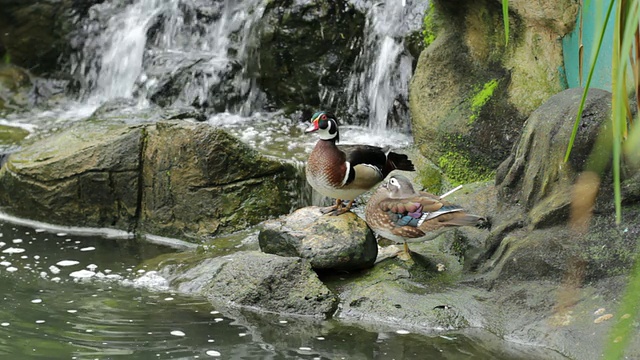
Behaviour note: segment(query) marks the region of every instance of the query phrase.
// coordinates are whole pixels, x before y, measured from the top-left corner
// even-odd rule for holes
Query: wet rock
[[[609,120],[611,103],[611,94],[605,90],[591,89],[587,98],[582,117],[569,161],[565,163],[564,158],[582,94],[582,89],[575,88],[567,90],[552,97],[531,114],[525,125],[515,151],[498,168],[496,179],[498,191],[498,203],[507,206],[517,206],[528,214],[528,222],[535,227],[544,227],[563,223],[567,219],[571,197],[571,189],[579,172],[584,170],[588,157],[592,150],[600,130],[605,122]]]
[[[139,155],[142,148],[142,129],[109,124],[83,123],[68,130],[51,137],[26,145],[18,152],[11,154],[6,164],[0,171],[0,204],[11,214],[31,219],[67,225],[82,226],[112,227],[130,230],[134,227],[138,200],[140,160]]]
[[[0,64],[0,113],[18,110],[25,108],[29,103],[29,92],[32,87],[32,82],[31,75],[25,70],[16,66],[8,64]]]
[[[293,256],[308,259],[315,270],[356,270],[371,267],[376,260],[377,252],[377,245],[374,235],[363,220],[353,213],[349,212],[340,216],[323,216],[319,207],[306,207],[297,210],[290,215],[279,219],[266,222],[259,234],[259,242],[262,252],[284,256]]]
[[[301,186],[302,180],[294,166],[283,162],[266,158],[223,130],[206,124],[181,121],[159,122],[147,128],[146,145],[143,154],[144,167],[142,173],[143,189],[140,218],[143,229],[152,233],[181,238],[193,238],[240,230],[273,216],[288,213],[295,203],[295,197],[289,195]]]
[[[10,63],[29,69],[37,75],[53,72],[59,70],[67,58],[63,54],[68,54],[70,47],[68,38],[74,27],[75,22],[85,14],[90,6],[104,0],[89,0],[85,1],[69,0],[47,0],[43,1],[33,0],[18,1],[2,0],[0,4],[0,48],[4,47]]]
[[[0,205],[11,214],[27,218],[64,225],[106,227],[141,231],[188,240],[198,240],[209,235],[240,230],[273,216],[289,212],[296,200],[293,196],[282,196],[298,188],[301,179],[296,169],[291,165],[264,157],[221,129],[205,124],[181,120],[138,125],[93,120],[80,123],[51,137],[33,141],[11,155],[0,171]]]
[[[442,23],[428,26],[437,30],[435,40],[421,53],[410,87],[410,105],[414,138],[422,154],[441,167],[448,177],[458,183],[488,180],[493,176],[495,169],[509,154],[520,133],[522,124],[528,115],[550,97],[563,89],[563,83],[559,69],[563,66],[562,45],[556,40],[572,30],[578,8],[575,2],[568,0],[559,1],[510,2],[510,41],[506,48],[503,27],[502,9],[499,1],[465,1],[453,3],[445,1],[433,1],[435,16],[426,17],[428,21]]]
[[[204,296],[214,303],[278,313],[312,316],[326,318],[334,313],[338,304],[337,297],[320,281],[308,262],[300,258],[284,257],[258,252],[239,252],[232,255],[205,259],[192,265],[177,264],[163,267],[162,273],[178,291],[197,294]]]
[[[269,2],[265,11],[260,31],[258,63],[256,70],[259,74],[258,82],[262,90],[266,92],[270,105],[291,112],[306,107],[317,108],[320,104],[320,94],[323,90],[342,94],[346,88],[351,67],[361,50],[365,16],[346,1],[300,1],[280,0]]]

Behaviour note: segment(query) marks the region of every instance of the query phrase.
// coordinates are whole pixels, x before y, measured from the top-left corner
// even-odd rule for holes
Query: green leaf
[[[509,45],[508,44],[509,36],[509,17],[508,10],[509,0],[502,0],[503,20],[504,24],[505,40],[505,46]]]

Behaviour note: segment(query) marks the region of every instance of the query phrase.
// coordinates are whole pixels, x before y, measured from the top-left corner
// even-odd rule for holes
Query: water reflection
[[[387,328],[364,328],[339,322],[285,317],[226,308],[214,309],[210,303],[202,299],[182,296],[170,291],[163,282],[141,266],[142,261],[173,250],[146,244],[136,244],[134,239],[111,239],[55,233],[0,222],[0,286],[3,290],[0,300],[0,358],[22,359],[171,359],[221,358],[232,359],[426,359],[523,359],[552,358],[536,349],[509,345],[494,338],[467,333],[442,336],[428,336]]]

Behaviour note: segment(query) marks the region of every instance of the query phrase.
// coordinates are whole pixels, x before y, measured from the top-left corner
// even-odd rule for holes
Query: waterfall
[[[421,19],[429,2],[417,0],[386,0],[374,3],[354,0],[354,4],[366,12],[367,18],[362,50],[351,74],[345,97],[350,112],[359,117],[364,117],[370,129],[378,131],[408,123],[408,87],[412,72],[413,58],[405,48],[404,38],[412,32],[421,29]]]
[[[82,49],[72,60],[73,70],[79,72],[82,97],[90,101],[100,103],[113,99],[134,97],[143,102],[163,91],[171,93],[171,104],[205,106],[211,87],[224,81],[231,83],[246,99],[255,98],[251,81],[244,72],[244,68],[230,76],[234,63],[242,63],[249,54],[253,24],[261,18],[264,7],[261,0],[252,0],[240,2],[231,0],[217,2],[212,1],[140,0],[105,2],[92,7],[83,27],[83,31],[87,36]]]
[[[256,85],[255,64],[258,57],[259,25],[269,0],[112,0],[95,5],[90,9],[88,18],[82,21],[84,37],[80,51],[72,56],[72,69],[78,82],[81,99],[98,104],[117,98],[132,98],[144,105],[149,101],[164,106],[190,106],[206,109],[211,113],[229,112],[246,115],[262,110],[264,95]],[[424,10],[428,4],[426,0],[386,0],[375,2],[364,0],[348,0],[351,5],[366,15],[364,38],[352,43],[362,47],[346,83],[339,91],[323,89],[319,95],[323,106],[345,112],[374,130],[382,130],[390,127],[405,130],[408,125],[408,87],[414,60],[407,50],[404,39],[411,33],[420,29]]]

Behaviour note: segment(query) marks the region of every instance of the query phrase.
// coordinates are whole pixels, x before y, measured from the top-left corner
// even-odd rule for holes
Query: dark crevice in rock
[[[140,139],[141,143],[139,147],[138,164],[138,184],[136,205],[135,214],[133,218],[133,223],[131,231],[136,233],[140,223],[141,217],[144,188],[144,167],[145,165],[144,156],[146,149],[148,134],[146,127],[141,127],[141,135]]]

